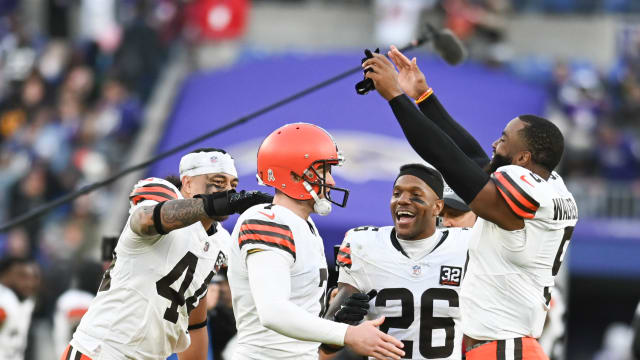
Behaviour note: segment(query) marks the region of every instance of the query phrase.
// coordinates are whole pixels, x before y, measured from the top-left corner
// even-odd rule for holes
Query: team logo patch
[[[224,265],[225,266],[226,266],[227,258],[225,254],[221,251],[218,254],[214,267],[215,272],[218,273]]]
[[[461,281],[462,271],[462,267],[445,266],[441,266],[440,277],[440,285],[459,286]]]
[[[421,266],[419,265],[414,265],[412,268],[412,275],[416,277],[421,275]]]

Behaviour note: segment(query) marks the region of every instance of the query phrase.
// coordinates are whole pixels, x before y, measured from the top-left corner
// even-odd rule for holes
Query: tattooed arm
[[[161,216],[162,228],[167,232],[188,226],[198,221],[211,221],[204,209],[203,200],[199,199],[181,199],[168,201],[161,207]],[[153,213],[155,206],[143,206],[136,210],[131,216],[130,225],[132,231],[141,236],[146,236],[159,235],[154,226]]]

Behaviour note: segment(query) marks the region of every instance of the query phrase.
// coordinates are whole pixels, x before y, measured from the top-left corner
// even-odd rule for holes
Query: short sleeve
[[[148,178],[137,182],[129,196],[130,204],[130,214],[137,208],[141,206],[147,206],[170,200],[180,199],[181,197],[179,190],[172,184],[164,179],[156,178]]]
[[[361,265],[357,260],[357,254],[353,254],[354,247],[352,245],[357,240],[353,235],[353,231],[347,232],[336,257],[336,263],[339,268],[339,273],[338,282],[348,284],[356,288],[362,292],[366,292],[371,289],[366,288],[362,272]]]
[[[501,167],[491,175],[491,179],[496,186],[499,192],[510,208],[515,214],[523,218],[530,219],[534,218],[536,213],[540,206],[541,195],[540,194],[543,180],[528,170],[522,167],[514,165],[510,165]]]
[[[258,216],[246,219],[241,223],[238,233],[238,243],[242,255],[245,259],[250,254],[257,251],[275,251],[281,254],[288,259],[291,265],[296,261],[296,252],[295,243],[291,229],[288,225],[266,218],[262,219]]]

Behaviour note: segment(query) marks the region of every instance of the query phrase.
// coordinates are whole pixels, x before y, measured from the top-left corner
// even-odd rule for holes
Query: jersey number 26
[[[451,317],[433,317],[434,300],[440,300],[447,301],[450,307],[459,307],[459,301],[458,295],[455,290],[444,288],[429,288],[421,295],[420,310],[419,339],[419,351],[422,356],[429,359],[445,358],[451,355],[454,349],[455,323]],[[402,316],[398,317],[387,317],[379,329],[387,334],[389,328],[408,329],[414,321],[414,297],[410,290],[403,288],[388,288],[380,291],[377,295],[375,305],[384,307],[389,300],[401,300]],[[444,346],[432,346],[433,330],[443,329],[446,335]],[[407,340],[401,340],[404,344],[405,358],[412,358],[413,341]]]

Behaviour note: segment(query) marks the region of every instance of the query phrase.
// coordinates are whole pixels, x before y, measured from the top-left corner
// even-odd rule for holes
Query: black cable
[[[43,214],[60,205],[68,202],[80,196],[107,185],[127,174],[146,167],[151,164],[161,159],[185,149],[210,137],[217,135],[298,99],[345,78],[351,75],[362,71],[362,67],[358,66],[353,68],[307,88],[265,107],[251,113],[211,131],[157,155],[139,164],[121,170],[106,179],[83,187],[77,190],[46,203],[24,214],[22,214],[0,226],[0,232],[4,232],[11,228],[24,223]],[[412,43],[400,49],[401,53],[418,47],[431,39],[431,34],[425,33]]]

